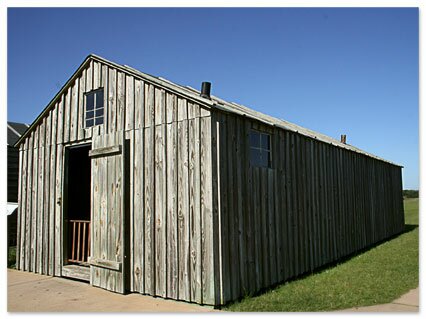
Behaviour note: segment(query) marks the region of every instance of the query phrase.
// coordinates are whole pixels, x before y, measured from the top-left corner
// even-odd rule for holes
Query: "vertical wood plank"
[[[33,148],[33,176],[32,197],[33,201],[32,202],[31,238],[31,262],[30,271],[37,272],[37,268],[38,264],[37,259],[37,247],[38,231],[37,227],[38,213],[38,190],[39,192],[38,185],[38,148]],[[35,144],[38,143],[34,139]],[[36,135],[36,136],[38,140],[38,135]]]
[[[71,89],[70,113],[70,141],[74,141],[77,140],[78,123],[79,107],[79,78],[76,78],[74,84]]]
[[[108,114],[108,122],[109,132],[111,133],[116,131],[117,129],[117,71],[114,69],[110,68],[108,74],[108,94],[107,92],[108,98],[107,112]]]
[[[53,276],[55,273],[55,217],[56,197],[57,199],[56,190],[56,173],[57,175],[56,166],[56,151],[57,147],[53,142],[53,136],[57,136],[52,132],[52,143],[50,155],[49,165],[50,169],[50,173],[49,192],[48,191],[49,199],[49,267],[48,274]],[[56,126],[54,122],[55,118],[54,114],[53,112],[52,122],[52,131]]]
[[[166,95],[166,122],[169,123],[176,122],[177,120],[177,96],[173,94],[167,92]]]
[[[221,229],[220,234],[221,238],[220,242],[221,246],[221,261],[222,275],[221,279],[222,285],[222,302],[226,302],[231,299],[232,289],[230,275],[230,250],[229,217],[230,212],[228,199],[229,193],[228,182],[229,166],[227,162],[227,146],[228,140],[227,119],[225,116],[221,116],[220,121],[220,134],[219,138],[220,158],[220,162],[219,162],[221,174],[220,179],[220,225]]]
[[[70,141],[70,136],[71,116],[71,110],[72,100],[71,102],[72,94],[71,88],[70,86],[67,90],[66,94],[64,96],[64,106],[63,104],[64,109],[63,111],[64,115],[63,130],[63,142],[65,143]]]
[[[145,238],[144,233],[144,181],[143,177],[144,149],[144,140],[143,129],[135,130],[133,145],[134,153],[133,157],[134,159],[132,167],[133,173],[134,199],[133,208],[133,254],[133,291],[144,292],[144,242]]]
[[[145,127],[149,127],[154,125],[155,117],[155,106],[154,91],[154,86],[145,82],[144,96],[145,100],[144,104],[145,108],[144,114],[145,116]]]
[[[178,239],[177,235],[178,217],[177,213],[178,209],[177,200],[178,202],[178,164],[177,153],[178,149],[177,128],[177,123],[174,122],[167,125],[167,152],[166,156],[167,178],[167,240],[168,241],[167,248],[167,298],[178,299]]]
[[[221,304],[222,288],[222,279],[221,260],[220,249],[221,245],[220,228],[220,164],[219,166],[220,158],[220,150],[219,146],[220,132],[217,112],[213,112],[211,121],[212,125],[211,131],[212,159],[212,211],[213,251],[213,280],[214,300],[214,304]]]
[[[121,72],[117,72],[117,124],[116,122],[117,128],[116,126],[117,131],[120,131],[125,129],[125,120],[126,114],[125,110],[126,104],[126,78],[125,74]]]
[[[135,79],[135,83],[134,96],[135,103],[134,128],[137,129],[141,129],[144,125],[144,111],[145,109],[144,104],[145,100],[144,95],[144,82],[138,79]]]
[[[57,153],[56,162],[56,187],[55,194],[56,192],[55,221],[55,276],[61,276],[62,269],[62,222],[63,218],[62,211],[62,193],[63,171],[63,146],[58,144],[56,155]]]
[[[77,134],[77,139],[80,140],[84,139],[85,117],[85,108],[84,95],[86,88],[86,69],[83,69],[78,81],[79,81],[78,90],[78,117],[76,130]]]
[[[165,98],[165,93],[164,89],[160,89],[156,87],[155,86],[154,93],[155,98],[154,105],[155,118],[154,121],[155,125],[163,124],[166,123],[166,119]]]
[[[27,169],[27,188],[26,211],[26,216],[25,227],[26,231],[25,244],[25,250],[24,254],[25,256],[24,271],[31,271],[31,262],[32,256],[31,252],[32,234],[32,215],[34,214],[32,209],[33,205],[33,181],[32,183],[33,177],[33,151],[34,153],[33,144],[33,133],[29,138],[28,147],[27,162],[28,160]]]
[[[144,138],[145,136],[144,145],[145,145],[144,150],[145,153],[144,158],[144,184],[145,202],[144,206],[145,220],[145,256],[144,260],[145,264],[145,293],[153,295],[155,292],[155,240],[154,235],[155,217],[154,212],[155,206],[155,200],[154,196],[155,192],[154,185],[154,171],[155,155],[154,132],[154,128],[150,127],[144,131]]]
[[[134,129],[135,121],[135,94],[134,87],[135,89],[134,77],[126,74],[125,79],[126,83],[125,87],[126,93],[125,114],[125,130],[132,130]]]
[[[200,303],[202,302],[201,295],[202,297],[201,290],[202,285],[201,278],[201,264],[202,260],[201,249],[201,233],[200,182],[201,177],[200,174],[200,123],[198,118],[196,119],[189,120],[188,136],[189,146],[189,200],[190,234],[190,254],[191,258],[190,263],[190,268],[191,300]]]
[[[200,159],[201,189],[200,193],[201,201],[201,218],[202,224],[201,228],[202,232],[202,279],[201,277],[203,291],[202,292],[202,302],[206,304],[215,304],[214,261],[214,245],[215,237],[214,239],[213,202],[212,204],[213,196],[212,190],[213,182],[212,171],[213,173],[212,158],[213,154],[212,149],[212,143],[214,143],[212,136],[211,117],[205,117],[200,120]]]
[[[43,261],[42,265],[44,270],[42,270],[43,274],[49,274],[49,262],[50,264],[49,255],[49,235],[52,231],[49,224],[50,218],[49,202],[51,199],[51,195],[49,191],[50,185],[50,150],[51,146],[45,146],[45,151],[43,160],[44,164],[43,185],[44,183],[43,190],[44,199],[43,202],[43,210],[44,214],[43,225]]]
[[[189,249],[189,193],[188,146],[188,121],[182,121],[178,123],[178,204],[178,239],[179,271],[178,275],[179,281],[179,286],[178,299],[183,300],[190,301],[190,269],[189,264],[190,260]]]
[[[167,222],[166,217],[167,197],[166,190],[166,162],[165,153],[166,149],[165,132],[165,125],[157,125],[155,128],[155,191],[155,206],[154,210],[155,214],[155,259],[155,279],[156,295],[166,297],[167,284],[166,277],[167,273],[166,264],[166,248],[167,244],[166,231]]]
[[[25,257],[24,250],[25,240],[24,236],[25,232],[25,219],[26,213],[25,209],[26,205],[26,185],[27,165],[26,161],[27,151],[24,151],[24,145],[21,144],[19,155],[19,171],[20,173],[18,177],[18,205],[17,228],[17,237],[16,260],[16,268],[19,270],[24,270],[24,263]]]

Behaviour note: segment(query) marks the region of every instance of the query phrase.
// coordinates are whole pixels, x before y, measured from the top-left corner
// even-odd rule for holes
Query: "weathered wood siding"
[[[246,118],[216,111],[213,116],[213,154],[217,176],[214,182],[214,212],[218,213],[219,225],[218,249],[220,273],[220,299],[221,304],[313,270],[378,242],[402,231],[404,226],[401,177],[400,167],[305,137],[299,134],[268,126]],[[272,168],[260,168],[250,166],[249,133],[252,128],[271,134],[272,152]]]
[[[64,153],[67,146],[91,141],[92,136],[124,131],[128,147],[128,202],[129,232],[123,235],[129,236],[129,287],[130,291],[194,302],[209,304],[215,304],[215,273],[213,251],[213,221],[211,141],[211,122],[210,111],[195,101],[107,64],[90,59],[70,83],[53,101],[54,105],[40,120],[20,147],[21,168],[19,193],[18,258],[17,269],[50,275],[61,276],[63,261],[63,215]],[[104,88],[104,102],[105,108],[104,125],[84,129],[84,93],[100,87]]]

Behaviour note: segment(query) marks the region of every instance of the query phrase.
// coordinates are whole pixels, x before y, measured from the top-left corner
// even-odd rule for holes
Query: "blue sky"
[[[348,143],[384,158],[403,165],[404,188],[417,189],[419,183],[418,66],[418,9],[414,8],[350,8],[210,9],[151,9],[141,8],[119,9],[20,9],[8,8],[8,120],[31,123],[90,52],[122,64],[126,64],[153,75],[160,76],[181,84],[199,88],[202,81],[212,81],[212,93],[226,100],[240,103],[267,114],[278,117],[336,138],[346,133]]]

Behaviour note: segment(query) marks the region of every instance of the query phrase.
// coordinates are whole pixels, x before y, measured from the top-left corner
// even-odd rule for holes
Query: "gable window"
[[[85,118],[85,128],[91,127],[97,125],[103,124],[104,120],[104,92],[103,88],[86,93],[85,96],[86,101]]]
[[[271,168],[271,135],[254,130],[251,130],[250,135],[250,161],[252,166]]]

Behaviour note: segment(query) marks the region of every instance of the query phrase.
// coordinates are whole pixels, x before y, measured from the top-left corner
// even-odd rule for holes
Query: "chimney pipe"
[[[211,83],[209,82],[202,82],[202,85],[201,92],[200,96],[204,98],[210,99]]]
[[[341,135],[341,143],[346,144],[346,135]]]

